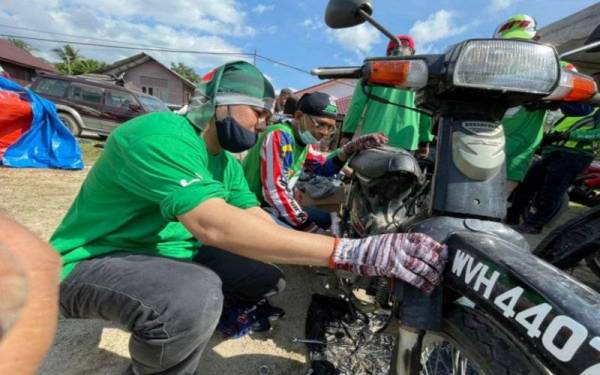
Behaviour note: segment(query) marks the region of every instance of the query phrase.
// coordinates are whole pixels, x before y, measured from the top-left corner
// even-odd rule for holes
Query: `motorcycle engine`
[[[397,232],[407,220],[413,217],[424,209],[425,187],[426,180],[415,158],[409,153],[404,150],[389,148],[381,150],[369,150],[358,155],[351,163],[354,172],[347,201],[346,202],[350,224],[356,235],[361,237],[368,235]]]

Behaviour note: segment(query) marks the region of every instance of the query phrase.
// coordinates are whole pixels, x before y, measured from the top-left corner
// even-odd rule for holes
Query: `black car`
[[[75,76],[66,76],[46,74],[40,74],[32,84],[31,89],[37,93],[55,103],[59,117],[75,136],[79,136],[83,130],[90,131],[101,136],[108,136],[110,132],[122,123],[137,116],[150,112],[169,111],[167,105],[158,98],[139,92],[131,90],[119,85],[108,82],[102,82]]]

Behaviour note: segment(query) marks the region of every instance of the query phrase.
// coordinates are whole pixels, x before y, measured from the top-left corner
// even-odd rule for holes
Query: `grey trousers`
[[[193,263],[139,254],[117,253],[81,262],[61,284],[60,293],[60,311],[67,318],[102,319],[119,323],[132,333],[129,344],[133,374],[195,374],[201,355],[219,320],[224,297],[251,302],[256,302],[265,296],[281,291],[285,286],[283,275],[276,266],[255,261],[217,249],[205,246],[201,248]]]

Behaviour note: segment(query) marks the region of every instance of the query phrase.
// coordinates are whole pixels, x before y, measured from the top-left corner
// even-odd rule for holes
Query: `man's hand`
[[[61,264],[58,254],[49,246],[23,227],[0,213],[0,248],[3,253],[3,261],[11,259],[21,264],[7,267],[0,267],[0,278],[9,277],[9,284],[1,285],[0,289],[11,288],[17,301],[24,297],[26,301],[16,302],[20,305],[20,311],[14,325],[0,341],[0,374],[35,374],[53,340],[58,318],[58,303],[59,275]],[[8,315],[6,310],[1,312],[3,324],[14,321],[9,303]],[[26,285],[15,273],[20,274],[24,272],[27,279]],[[0,294],[1,306],[6,307],[5,294]],[[1,289],[0,293],[7,293]]]
[[[348,239],[344,238],[337,240],[335,247],[330,260],[330,268],[341,269],[367,276],[386,276],[396,278],[409,283],[426,292],[430,292],[442,281],[442,274],[448,255],[447,247],[437,242],[428,236],[420,233],[397,233],[374,236],[360,239]]]
[[[388,137],[381,133],[373,133],[371,134],[364,135],[357,138],[348,142],[341,148],[344,153],[349,156],[357,152],[368,149],[378,147],[388,142]]]

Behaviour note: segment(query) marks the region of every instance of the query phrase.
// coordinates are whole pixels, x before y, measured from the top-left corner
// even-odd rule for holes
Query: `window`
[[[103,89],[91,86],[78,84],[72,84],[68,97],[75,100],[98,104],[102,102]]]
[[[147,96],[143,96],[139,95],[138,98],[142,104],[145,109],[150,112],[163,111],[169,111],[169,109],[166,105],[166,104],[159,100],[153,97]]]
[[[107,90],[105,98],[105,105],[109,107],[122,109],[125,110],[130,110],[130,104],[137,104],[134,98],[131,94],[124,92],[111,90]]]
[[[35,91],[43,95],[47,95],[59,97],[63,97],[64,96],[69,85],[69,82],[61,80],[47,78],[43,78],[40,82],[38,86],[36,87]]]

